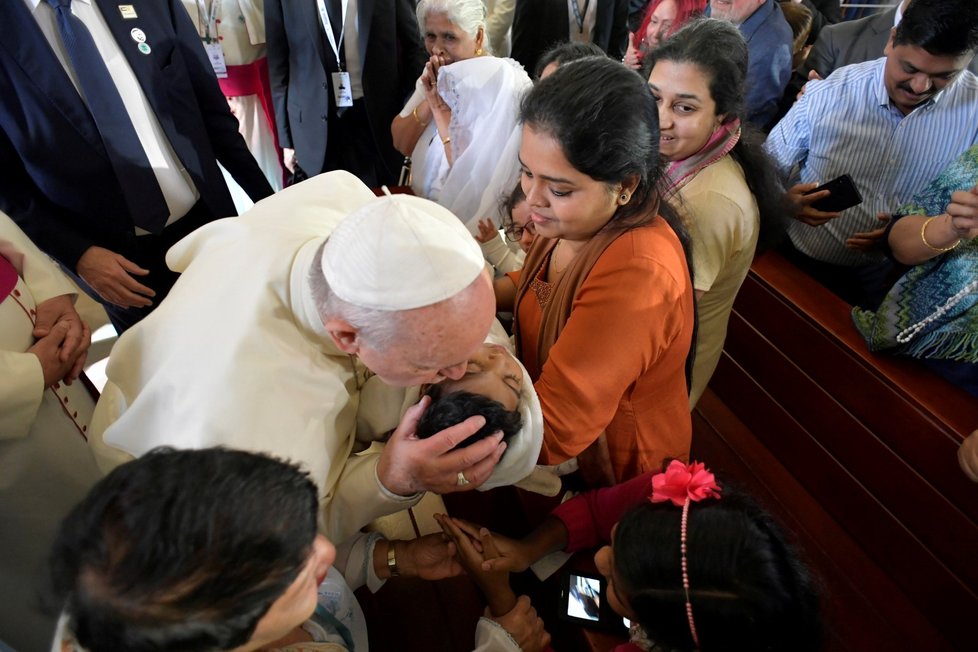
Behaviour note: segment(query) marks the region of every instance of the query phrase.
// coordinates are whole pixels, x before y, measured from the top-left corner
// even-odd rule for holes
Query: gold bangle
[[[423,122],[419,117],[417,112],[419,107],[415,107],[413,111],[412,110],[412,115],[419,125],[426,127],[427,123]]]
[[[444,145],[448,145],[451,141],[451,137],[449,136],[442,139],[442,144]]]
[[[954,249],[960,245],[962,240],[959,238],[953,245],[946,247],[936,247],[929,243],[925,234],[927,226],[934,220],[942,216],[933,216],[925,220],[921,228],[920,237],[924,245],[933,251],[938,252],[946,252]]]
[[[387,562],[387,567],[391,577],[397,577],[400,575],[396,559],[395,545],[393,541],[388,541]]]

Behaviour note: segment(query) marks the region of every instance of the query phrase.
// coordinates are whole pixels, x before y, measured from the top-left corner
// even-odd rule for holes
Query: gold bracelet
[[[387,567],[391,577],[397,577],[400,575],[399,570],[397,565],[394,541],[388,541],[387,562]]]
[[[960,238],[951,246],[940,248],[941,247],[936,247],[929,243],[926,237],[925,232],[928,225],[934,220],[942,216],[931,216],[923,224],[920,233],[920,238],[924,245],[933,251],[938,252],[946,252],[954,249],[960,245],[962,240]]]
[[[442,144],[444,145],[448,145],[451,141],[451,137],[449,136],[442,139]]]
[[[413,111],[412,110],[412,115],[419,125],[426,127],[427,123],[423,122],[419,117],[417,112],[419,107],[415,107]]]

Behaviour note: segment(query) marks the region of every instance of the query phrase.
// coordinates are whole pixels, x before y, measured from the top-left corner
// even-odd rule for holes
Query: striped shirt
[[[858,266],[882,260],[884,255],[848,249],[844,242],[854,234],[879,228],[877,213],[888,213],[905,203],[978,139],[978,78],[966,70],[938,94],[905,116],[892,104],[883,81],[885,58],[840,68],[823,81],[809,81],[806,92],[769,134],[765,147],[775,161],[784,180],[792,177],[790,183],[823,183],[848,173],[864,199],[862,204],[842,212],[840,216],[816,228],[792,219],[787,230],[794,246],[808,256],[824,262],[848,266]]]

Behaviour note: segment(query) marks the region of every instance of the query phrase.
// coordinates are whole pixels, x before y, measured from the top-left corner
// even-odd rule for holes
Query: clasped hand
[[[35,327],[33,332],[36,342],[28,351],[37,357],[41,365],[45,388],[61,381],[70,384],[79,376],[83,368],[91,341],[91,331],[76,312],[70,295],[62,295],[44,301],[36,307]]]

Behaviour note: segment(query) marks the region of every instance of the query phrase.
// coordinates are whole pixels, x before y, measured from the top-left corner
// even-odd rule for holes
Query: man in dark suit
[[[895,24],[898,8],[901,15],[911,0],[903,0],[902,4],[877,14],[827,27],[823,29],[805,61],[804,70],[806,76],[814,69],[821,79],[826,77],[836,69],[846,65],[867,61],[881,57]]]
[[[629,0],[517,0],[514,13],[512,57],[523,65],[530,74],[534,74],[540,56],[554,45],[572,40],[594,43],[612,58],[621,61],[627,49]]]
[[[75,275],[85,289],[97,294],[120,333],[143,317],[164,297],[177,277],[165,267],[164,253],[175,241],[211,219],[235,215],[235,208],[217,163],[218,159],[255,201],[273,192],[245,145],[194,28],[181,3],[175,0],[128,0],[124,6],[108,0],[15,0],[0,3],[0,21],[6,32],[0,46],[0,205],[40,247]]]
[[[268,62],[279,140],[283,148],[286,166],[293,171],[297,165],[308,176],[341,168],[358,176],[369,188],[396,183],[403,158],[393,147],[390,125],[412,92],[426,60],[412,0],[293,0],[266,0],[265,9]]]
[[[826,27],[815,42],[803,66],[805,80],[812,78],[811,74],[813,70],[819,78],[824,79],[835,70],[844,66],[880,58],[895,26],[896,26],[912,0],[903,0],[901,4],[874,15]],[[970,62],[968,69],[978,75],[978,56]]]

